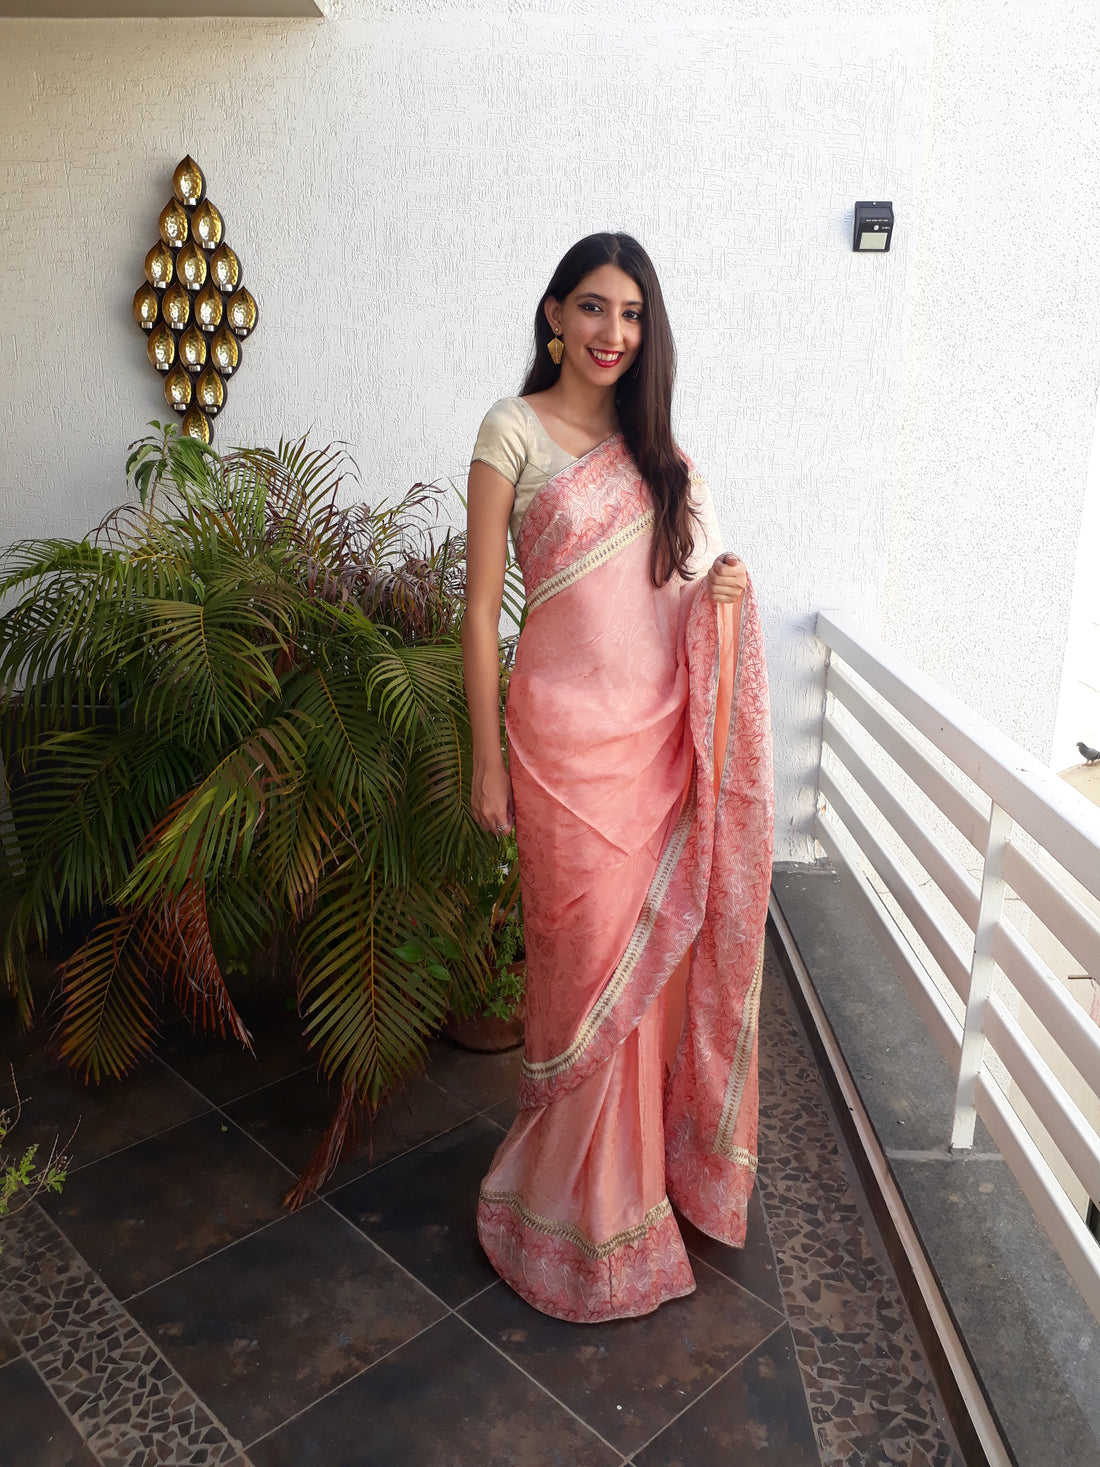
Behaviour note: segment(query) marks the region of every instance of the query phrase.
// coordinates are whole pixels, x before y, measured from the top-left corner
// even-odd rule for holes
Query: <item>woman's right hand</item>
[[[471,784],[471,807],[475,821],[484,829],[495,836],[503,835],[512,828],[514,821],[514,809],[510,778],[503,759],[483,770],[475,767]]]

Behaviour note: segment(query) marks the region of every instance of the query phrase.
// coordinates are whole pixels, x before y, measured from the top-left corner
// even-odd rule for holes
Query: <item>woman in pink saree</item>
[[[630,235],[602,234],[578,242],[559,265],[536,314],[536,360],[520,397],[496,403],[481,427],[469,481],[468,600],[463,639],[475,758],[471,795],[475,819],[498,834],[516,822],[527,955],[526,1036],[518,1114],[482,1185],[477,1216],[481,1244],[500,1275],[535,1308],[567,1320],[595,1322],[644,1314],[696,1286],[673,1208],[708,1235],[741,1246],[756,1164],[756,1030],[772,839],[770,737],[762,637],[751,584],[739,559],[721,554],[710,494],[670,436],[673,343],[653,263]],[[509,526],[524,577],[528,609],[506,701],[507,766],[500,747],[497,705],[498,627]]]

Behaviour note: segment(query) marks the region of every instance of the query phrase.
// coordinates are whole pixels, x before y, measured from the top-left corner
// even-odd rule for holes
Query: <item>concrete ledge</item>
[[[171,0],[170,4],[163,0],[0,0],[0,18],[67,19],[124,19],[153,18],[163,20],[195,18],[324,18],[329,12],[330,0]]]
[[[972,1152],[953,1156],[948,1148],[954,1085],[951,1069],[933,1042],[882,951],[830,867],[808,866],[775,872],[772,892],[794,951],[788,951],[781,932],[775,941],[828,1081],[831,1075],[830,1046],[838,1050],[917,1241],[959,1339],[1009,1459],[1020,1467],[1075,1467],[1100,1462],[1100,1331],[989,1135],[980,1125]],[[916,1274],[890,1212],[879,1177],[833,1074],[838,1113],[851,1129],[848,1139],[927,1348],[968,1462],[992,1461],[983,1450],[949,1363],[949,1354],[923,1301]],[[806,1002],[795,965],[809,977],[815,1001]]]

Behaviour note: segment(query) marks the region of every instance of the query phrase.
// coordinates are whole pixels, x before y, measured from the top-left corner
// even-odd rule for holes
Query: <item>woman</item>
[[[481,1244],[501,1276],[537,1309],[565,1319],[592,1322],[643,1314],[694,1289],[694,1278],[670,1203],[706,1233],[740,1246],[756,1167],[756,1017],[771,856],[771,773],[766,681],[760,630],[746,569],[735,556],[719,554],[718,526],[706,487],[673,441],[670,419],[675,354],[658,280],[646,251],[628,234],[596,234],[578,242],[560,263],[535,315],[536,355],[521,396],[496,403],[482,424],[470,467],[464,664],[474,743],[471,797],[475,819],[494,834],[517,827],[527,955],[526,1040],[518,1114],[482,1186],[477,1216]],[[528,610],[509,687],[506,767],[498,723],[498,629],[509,528],[524,576]]]

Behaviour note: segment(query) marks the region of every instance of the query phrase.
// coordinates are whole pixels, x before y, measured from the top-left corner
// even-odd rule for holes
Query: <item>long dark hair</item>
[[[535,313],[535,355],[522,389],[524,397],[547,389],[559,380],[560,370],[546,349],[553,333],[544,311],[547,300],[563,301],[586,276],[607,263],[618,266],[638,285],[644,302],[642,344],[637,358],[616,384],[616,406],[623,437],[652,496],[655,514],[650,572],[655,586],[666,583],[674,571],[687,578],[687,563],[694,546],[693,532],[694,512],[689,501],[689,470],[671,432],[671,402],[675,368],[675,349],[658,278],[650,257],[636,239],[625,233],[597,233],[581,239],[568,250],[558,265]]]

